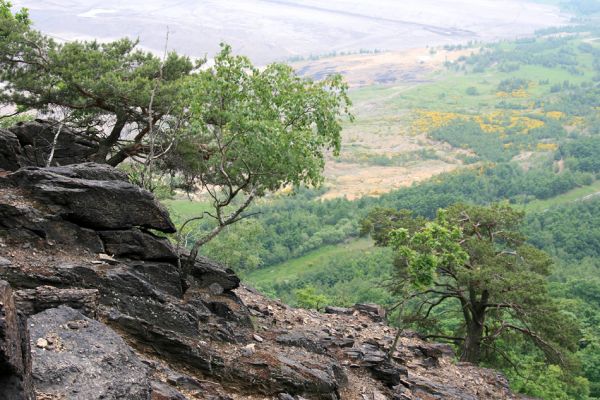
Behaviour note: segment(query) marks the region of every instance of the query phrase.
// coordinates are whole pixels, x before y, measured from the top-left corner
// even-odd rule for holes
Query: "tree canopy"
[[[390,231],[387,243],[396,253],[394,280],[391,287],[395,294],[400,296],[404,322],[428,327],[431,337],[457,342],[461,350],[461,360],[478,364],[486,355],[497,353],[496,341],[518,335],[523,335],[544,352],[548,359],[557,363],[568,364],[568,352],[574,350],[577,334],[576,326],[565,314],[560,314],[559,309],[548,294],[546,279],[552,259],[542,251],[526,243],[519,230],[524,215],[505,204],[495,204],[491,206],[480,206],[459,204],[440,211],[433,220],[423,221],[416,230],[413,224],[404,224],[405,219],[399,219],[395,229],[389,229],[389,225],[381,224]],[[440,309],[462,315],[461,324],[450,334],[441,330],[436,321],[436,312]]]

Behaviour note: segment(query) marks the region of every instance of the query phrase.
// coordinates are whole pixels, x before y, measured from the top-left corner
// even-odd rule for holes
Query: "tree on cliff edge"
[[[148,159],[157,171],[151,175],[168,178],[190,191],[201,190],[213,207],[196,218],[210,219],[213,223],[206,233],[197,238],[192,248],[192,260],[196,257],[200,247],[218,234],[226,226],[244,218],[243,213],[255,198],[288,185],[317,185],[321,183],[325,151],[338,152],[341,144],[341,117],[349,117],[347,87],[338,74],[317,82],[297,77],[291,67],[276,63],[259,70],[245,57],[233,55],[229,46],[223,45],[212,66],[195,65],[187,58],[170,52],[162,58],[136,49],[137,42],[126,39],[105,43],[90,41],[57,42],[32,28],[26,10],[12,14],[8,1],[0,0],[0,79],[6,85],[0,93],[0,104],[16,104],[19,111],[31,109],[52,112],[56,107],[69,112],[69,124],[98,142],[98,151],[90,156],[91,160],[116,166],[129,158],[149,166]]]
[[[351,102],[347,95],[347,86],[337,74],[318,82],[298,78],[291,67],[276,63],[259,70],[246,57],[232,55],[230,46],[222,45],[221,52],[215,57],[214,66],[198,72],[191,81],[188,90],[190,101],[189,124],[175,147],[161,162],[161,169],[182,175],[186,186],[199,188],[210,200],[212,211],[202,213],[214,223],[205,234],[199,236],[192,247],[191,258],[195,258],[201,246],[217,235],[225,227],[245,217],[243,213],[255,198],[288,185],[319,185],[323,179],[322,173],[325,162],[325,150],[338,154],[341,143],[341,117],[353,118],[347,109]]]
[[[400,305],[404,323],[419,326],[429,333],[429,337],[449,340],[457,344],[461,350],[460,360],[478,364],[486,355],[495,354],[503,350],[496,344],[500,341],[510,342],[517,335],[528,339],[545,354],[549,361],[564,365],[568,363],[567,354],[575,349],[577,333],[576,324],[555,305],[547,291],[547,278],[551,261],[548,255],[528,244],[518,230],[523,217],[522,213],[505,204],[496,204],[489,207],[459,204],[440,211],[434,220],[411,219],[404,213],[380,209],[373,212],[362,225],[367,228],[371,227],[380,245],[389,245],[396,250],[395,277],[392,290],[402,298]],[[440,323],[447,320],[457,314],[459,323],[450,331]]]

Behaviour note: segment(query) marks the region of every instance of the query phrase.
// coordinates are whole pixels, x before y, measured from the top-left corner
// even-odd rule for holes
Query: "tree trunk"
[[[124,115],[117,115],[117,119],[109,136],[100,142],[98,151],[96,153],[92,158],[94,162],[101,163],[107,163],[107,157],[113,147],[118,141],[125,126],[127,122],[127,117]]]
[[[480,363],[481,349],[481,344],[483,336],[484,322],[485,315],[484,312],[475,313],[467,324],[467,330],[460,361],[476,364]]]

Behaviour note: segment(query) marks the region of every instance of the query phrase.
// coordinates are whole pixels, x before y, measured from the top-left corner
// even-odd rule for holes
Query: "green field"
[[[210,210],[210,205],[206,203],[184,199],[179,200],[166,200],[162,201],[172,215],[171,215],[175,220],[182,221],[194,217],[199,216],[202,212]]]
[[[588,196],[592,196],[596,194],[600,194],[600,181],[597,181],[590,185],[578,188],[569,191],[565,193],[549,199],[543,200],[536,200],[529,203],[524,206],[523,209],[526,213],[542,212],[554,207],[578,201],[582,201]]]
[[[350,258],[354,254],[366,251],[373,248],[373,243],[371,239],[355,239],[341,244],[324,246],[301,257],[289,260],[283,263],[257,270],[243,277],[249,283],[258,286],[265,284],[275,284],[298,279],[304,274],[310,273],[314,269],[318,269],[332,259],[339,257]]]

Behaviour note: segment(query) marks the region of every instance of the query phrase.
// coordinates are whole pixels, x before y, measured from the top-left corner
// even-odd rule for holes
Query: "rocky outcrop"
[[[0,399],[27,400],[35,399],[31,375],[31,364],[28,329],[25,317],[16,310],[11,287],[7,282],[0,280]]]
[[[396,332],[385,324],[385,311],[377,305],[361,304],[348,309],[328,307],[327,315],[289,307],[241,285],[233,270],[201,257],[184,273],[179,264],[180,256],[185,266],[187,258],[154,231],[172,232],[174,228],[166,212],[150,194],[130,184],[122,173],[109,167],[89,163],[47,168],[28,167],[0,177],[0,279],[6,279],[15,289],[15,305],[31,318],[34,382],[40,398],[99,399],[254,399],[259,398],[292,399],[514,399],[502,378],[485,370],[454,363],[451,349],[425,342],[412,333],[401,336],[399,348],[387,357]],[[27,377],[26,369],[15,367],[13,375]],[[22,317],[20,332],[27,328]]]
[[[412,331],[402,332],[396,351],[388,359],[387,354],[396,334],[395,330],[379,319],[379,313],[357,311],[365,308],[361,305],[324,315],[312,310],[294,309],[272,300],[266,299],[254,290],[243,286],[236,291],[253,315],[258,334],[264,341],[255,343],[254,351],[276,353],[284,351],[279,345],[294,349],[294,354],[311,354],[316,364],[324,363],[323,359],[333,359],[341,366],[347,383],[338,388],[340,399],[377,399],[412,400],[449,399],[454,400],[481,399],[512,399],[521,398],[510,393],[506,380],[498,372],[480,368],[467,364],[455,364],[453,351],[448,346],[425,342]],[[278,398],[285,399],[291,398],[299,392],[290,392]]]
[[[4,152],[0,153],[0,168],[12,171],[25,166],[45,166],[49,157],[51,150],[54,144],[54,153],[51,165],[55,166],[79,163],[88,161],[90,156],[98,151],[98,143],[90,138],[84,133],[77,132],[55,121],[49,121],[37,119],[33,121],[21,122],[8,130],[13,136],[15,140],[11,140],[12,153],[16,156],[6,155],[6,159],[13,160],[9,163],[2,163]],[[0,149],[3,138],[5,133],[0,131]]]
[[[82,228],[98,230],[122,230],[137,227],[157,230],[168,233],[175,233],[175,228],[165,210],[150,193],[120,178],[122,174],[112,172],[100,175],[108,166],[89,163],[65,168],[42,168],[32,167],[24,168],[7,176],[3,181],[4,187],[11,185],[26,192],[27,197],[44,205],[45,211],[52,216],[73,223]],[[90,179],[90,177],[99,178],[106,175],[104,179]]]

